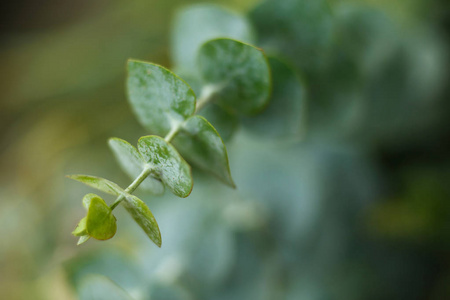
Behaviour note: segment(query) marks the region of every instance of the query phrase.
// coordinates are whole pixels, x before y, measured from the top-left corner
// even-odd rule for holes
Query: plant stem
[[[149,165],[148,167],[144,168],[142,172],[140,174],[125,190],[126,193],[131,194],[135,191],[138,186],[145,180],[150,173],[151,173],[152,169]],[[111,206],[111,210],[113,210],[124,199],[124,194],[121,194]]]
[[[196,106],[195,113],[198,113],[205,105],[211,101],[215,93],[217,93],[221,88],[220,86],[216,85],[205,85],[202,89],[201,94],[196,103]]]
[[[222,86],[216,85],[207,85],[202,88],[201,95],[197,101],[195,110],[194,115],[199,111],[207,104],[213,99],[214,94],[220,90]],[[139,186],[148,176],[152,170],[151,166],[147,166],[140,174],[125,190],[126,193],[131,194],[136,190]],[[181,128],[183,123],[181,123],[172,127],[171,131],[165,136],[164,140],[168,143],[174,138]],[[110,207],[112,211],[124,200],[125,196],[124,194],[121,194]]]

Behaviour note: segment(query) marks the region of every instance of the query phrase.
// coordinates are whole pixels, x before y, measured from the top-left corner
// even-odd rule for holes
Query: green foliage
[[[118,138],[111,138],[108,143],[120,166],[134,180],[125,190],[113,182],[99,177],[84,175],[72,175],[68,177],[109,194],[117,196],[116,200],[110,207],[98,196],[91,194],[85,196],[83,203],[88,210],[87,217],[81,220],[73,234],[80,237],[79,244],[92,237],[98,240],[112,239],[116,231],[116,220],[112,212],[121,203],[156,246],[161,247],[162,241],[159,227],[152,213],[145,203],[132,194],[140,185],[154,195],[163,193],[165,186],[178,197],[188,197],[193,187],[191,168],[178,151],[191,163],[212,174],[231,187],[235,187],[230,170],[226,147],[216,129],[204,117],[194,114],[209,104],[217,105],[215,109],[209,111],[220,123],[222,128],[228,128],[227,119],[234,128],[236,123],[234,114],[252,114],[258,112],[268,104],[271,87],[268,61],[261,50],[240,41],[222,38],[208,41],[201,46],[197,57],[199,74],[189,79],[198,83],[196,88],[202,92],[197,103],[195,93],[188,84],[168,69],[155,64],[129,59],[127,86],[129,102],[141,125],[154,135],[144,136],[139,139],[137,149],[126,141]],[[218,14],[224,25],[224,32],[233,36],[238,32],[242,33],[242,28],[230,24],[242,21],[239,17],[222,12],[215,7],[207,7],[207,11],[211,10]],[[207,39],[207,35],[197,38],[197,48]],[[222,30],[220,26],[210,33],[215,35]],[[231,136],[234,130],[229,129],[226,136]],[[179,46],[184,44],[184,39],[179,39]],[[243,22],[241,26],[247,29],[247,24]],[[185,65],[192,63],[186,60]]]
[[[218,89],[217,96],[217,103],[235,112],[245,114],[254,114],[259,112],[268,104],[271,87],[270,80],[270,72],[267,60],[261,50],[243,43],[228,39],[218,39],[205,43],[199,50],[198,62],[201,75],[203,82]]]

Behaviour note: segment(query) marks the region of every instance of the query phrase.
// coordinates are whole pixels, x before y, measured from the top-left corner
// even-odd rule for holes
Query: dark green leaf
[[[106,179],[94,176],[86,175],[68,175],[67,177],[74,180],[81,182],[87,185],[92,187],[109,194],[117,196],[121,194],[124,191],[117,184]]]
[[[142,155],[148,164],[151,164],[153,168],[166,186],[176,195],[183,198],[189,195],[193,187],[193,183],[190,166],[184,160],[173,146],[169,144],[163,139],[157,136],[144,136],[139,139],[138,146],[139,151]]]
[[[211,39],[220,38],[231,38],[251,43],[254,42],[253,31],[248,21],[242,16],[216,5],[208,4],[194,5],[180,11],[176,16],[172,32],[172,59],[176,67],[183,70],[196,70],[196,54],[203,43]]]
[[[199,52],[198,61],[199,67],[204,83],[212,86],[218,89],[217,98],[217,103],[231,110],[244,114],[254,114],[262,110],[268,102],[271,88],[270,71],[266,57],[260,49],[241,42],[229,39],[217,39],[208,42],[203,45]]]
[[[220,136],[211,124],[203,117],[197,115],[188,119],[173,140],[173,144],[188,161],[209,172],[216,176],[230,186],[235,187],[234,183],[231,176],[226,148]]]
[[[144,231],[151,240],[160,248],[162,242],[159,227],[152,213],[148,207],[143,201],[136,197],[132,195],[127,195],[125,199],[122,203],[123,205],[131,215],[136,222]]]
[[[91,199],[87,216],[86,227],[89,236],[94,238],[98,240],[106,240],[111,238],[115,235],[117,228],[116,219],[113,214],[109,206],[100,197],[96,196],[91,198]]]
[[[121,167],[133,180],[138,177],[143,170],[146,164],[145,160],[143,158],[136,148],[130,144],[126,141],[118,138],[111,138],[108,143],[114,154],[118,162]],[[141,184],[140,186],[153,194],[162,194],[164,191],[164,186],[161,181],[155,178],[150,174]]]
[[[149,63],[133,60],[128,60],[128,78],[127,82],[128,96],[130,102],[133,110],[141,124],[152,133],[162,136],[166,135],[171,129],[175,128],[194,113],[195,109],[195,94],[187,83],[170,71],[161,66]]]

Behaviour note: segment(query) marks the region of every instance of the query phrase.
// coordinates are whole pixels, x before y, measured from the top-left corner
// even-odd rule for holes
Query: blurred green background
[[[450,299],[450,134],[449,69],[450,3],[445,0],[331,0],[283,0],[262,2],[255,0],[206,1],[158,0],[40,1],[24,0],[1,3],[0,54],[0,237],[0,299],[397,299]],[[112,135],[134,142],[147,132],[137,123],[127,103],[124,88],[126,58],[149,60],[167,67],[173,67],[172,26],[176,13],[195,3],[218,4],[248,19],[257,45],[286,64],[273,64],[274,98],[282,99],[257,118],[243,120],[227,142],[232,174],[239,189],[232,190],[199,171],[194,171],[194,192],[186,200],[167,195],[158,198],[140,194],[152,210],[162,230],[163,248],[156,248],[121,209],[117,236],[106,242],[90,241],[79,248],[70,233],[83,214],[81,198],[90,189],[64,178],[65,174],[80,173],[103,176],[126,186],[130,181],[118,168],[105,142]],[[287,76],[293,72],[298,73],[300,80]]]

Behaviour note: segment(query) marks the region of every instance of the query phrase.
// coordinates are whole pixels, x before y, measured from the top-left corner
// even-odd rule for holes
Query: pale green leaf
[[[172,28],[172,59],[176,67],[183,70],[196,70],[196,54],[203,43],[211,39],[220,38],[231,38],[251,43],[254,43],[254,35],[251,26],[245,17],[216,5],[210,4],[200,4],[196,5],[192,5],[180,11],[176,14],[174,23]]]
[[[186,82],[164,67],[154,64],[133,60],[128,60],[128,77],[127,82],[128,98],[132,108],[137,117],[138,121],[148,130],[153,134],[163,136],[193,114],[195,110],[195,94]]]
[[[133,195],[127,195],[125,199],[122,203],[123,205],[131,215],[136,222],[144,231],[151,240],[159,247],[161,247],[162,240],[161,239],[161,235],[158,224],[148,206],[141,200]]]
[[[85,218],[82,218],[75,229],[72,233],[75,236],[80,237],[86,235],[87,235],[86,227],[86,223],[87,217],[83,217]]]
[[[133,180],[138,177],[143,170],[146,164],[145,160],[143,158],[136,148],[126,141],[118,138],[110,138],[108,143],[114,154],[118,162],[121,167]],[[155,195],[164,193],[164,186],[161,181],[150,174],[139,186]]]
[[[271,82],[269,65],[265,56],[261,50],[250,45],[237,41],[229,39],[216,39],[203,44],[199,52],[198,59],[198,64],[202,78],[204,83],[218,88],[215,101],[219,104],[233,111],[247,115],[258,113],[267,105],[271,89]]]
[[[231,187],[235,187],[234,183],[231,176],[226,148],[220,136],[211,124],[203,117],[197,115],[188,119],[173,140],[172,143],[188,161],[209,172],[216,176]]]
[[[111,238],[115,235],[117,228],[116,219],[111,210],[109,206],[100,197],[96,196],[91,198],[86,223],[86,227],[88,235],[98,240],[106,240]]]
[[[78,239],[77,245],[80,245],[84,243],[90,239],[90,236],[86,235],[82,235],[84,236],[80,236],[79,241]]]
[[[160,137],[156,136],[144,136],[139,139],[138,146],[139,151],[143,156],[147,163],[151,165],[166,186],[176,195],[183,198],[189,195],[193,186],[193,181],[190,167],[180,155],[175,148]]]
[[[106,179],[94,176],[86,175],[68,175],[67,177],[74,180],[81,182],[91,187],[95,188],[108,194],[114,195],[116,196],[120,195],[123,191],[117,184]]]

